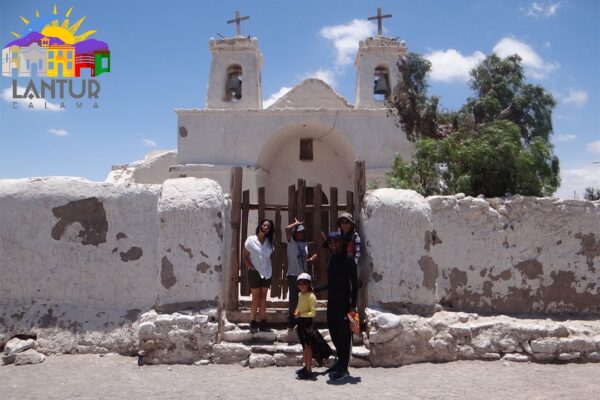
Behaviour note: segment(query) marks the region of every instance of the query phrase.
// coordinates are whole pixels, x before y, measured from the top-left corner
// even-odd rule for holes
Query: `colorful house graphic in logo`
[[[40,16],[39,10],[35,10],[35,19],[31,21],[22,16],[20,18],[27,28],[23,36],[15,32],[11,32],[17,39],[7,44],[2,50],[2,76],[9,77],[80,77],[82,69],[89,69],[92,77],[105,73],[110,72],[110,51],[107,43],[94,39],[86,39],[91,35],[95,34],[97,30],[90,30],[78,36],[77,32],[86,17],[81,18],[72,25],[69,19],[73,7],[69,8],[62,22],[60,22],[56,5],[51,16]]]

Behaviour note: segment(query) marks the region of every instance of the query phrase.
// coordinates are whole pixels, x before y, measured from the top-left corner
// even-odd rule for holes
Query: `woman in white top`
[[[250,329],[253,334],[259,330],[264,331],[268,330],[266,323],[266,299],[268,291],[272,281],[272,274],[271,255],[273,251],[274,222],[270,220],[263,220],[257,227],[254,235],[248,237],[245,243],[242,253],[242,258],[245,265],[248,269],[248,279],[251,291],[252,302],[251,305],[251,318]],[[260,320],[260,325],[256,320],[257,309]]]

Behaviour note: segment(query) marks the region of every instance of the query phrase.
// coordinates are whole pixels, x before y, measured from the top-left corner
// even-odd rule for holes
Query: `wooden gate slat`
[[[259,187],[258,190],[258,223],[262,222],[265,218],[265,187]]]
[[[273,277],[271,287],[271,297],[279,298],[281,295],[281,275],[282,271],[281,264],[282,261],[281,242],[282,237],[281,232],[281,210],[279,206],[275,213],[275,220],[274,251],[272,261]]]
[[[354,195],[352,191],[347,191],[346,194],[346,211],[352,214],[354,213]]]
[[[338,189],[335,187],[330,187],[329,210],[329,231],[337,230],[336,222],[338,217]]]
[[[234,167],[231,169],[230,182],[230,194],[232,202],[231,215],[231,220],[232,238],[230,252],[230,273],[229,288],[227,298],[227,309],[234,310],[238,308],[238,284],[240,260],[240,230],[241,208],[241,198],[243,171],[241,167]]]
[[[294,220],[295,217],[297,217],[296,208],[296,189],[295,185],[290,185],[288,188],[288,224],[291,224]]]
[[[242,203],[241,207],[242,213],[242,218],[241,225],[242,223],[241,236],[241,245],[243,246],[248,235],[248,219],[250,207],[250,190],[244,190],[242,194]],[[243,263],[244,262],[240,262],[240,269],[239,273],[240,281],[240,291],[241,295],[246,296],[250,295],[250,290],[248,282],[247,273],[247,269]]]

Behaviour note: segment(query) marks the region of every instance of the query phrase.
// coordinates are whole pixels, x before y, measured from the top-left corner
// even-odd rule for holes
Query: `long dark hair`
[[[274,223],[272,220],[264,219],[257,226],[255,231],[255,235],[258,235],[262,225],[264,222],[268,222],[270,226],[269,232],[265,235],[266,239],[269,239],[272,248],[274,246],[273,242],[274,232]]]

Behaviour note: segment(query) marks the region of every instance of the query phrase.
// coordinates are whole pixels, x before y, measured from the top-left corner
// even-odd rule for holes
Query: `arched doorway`
[[[308,123],[304,124],[293,124],[273,134],[266,142],[258,157],[256,164],[262,172],[257,179],[257,186],[265,186],[268,203],[281,204],[287,201],[288,187],[296,183],[298,179],[305,179],[307,189],[321,183],[324,193],[328,193],[330,187],[337,187],[342,193],[348,190],[353,190],[353,173],[355,154],[350,143],[345,136],[334,128],[318,123]]]

